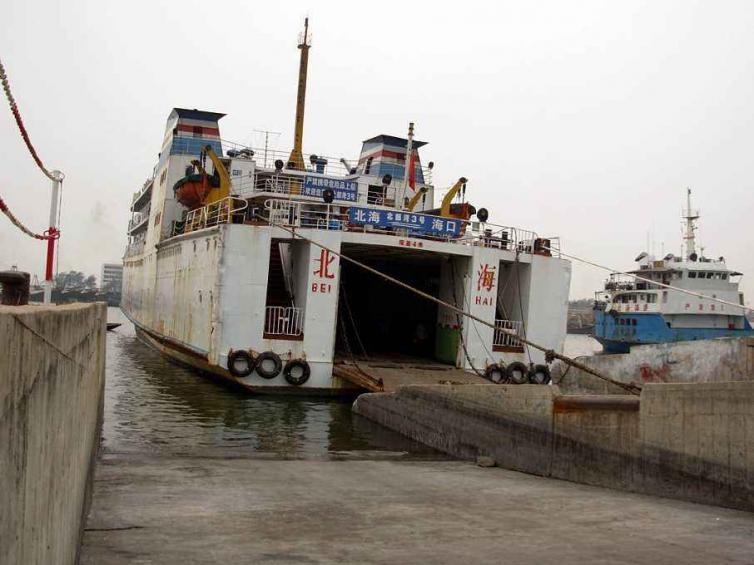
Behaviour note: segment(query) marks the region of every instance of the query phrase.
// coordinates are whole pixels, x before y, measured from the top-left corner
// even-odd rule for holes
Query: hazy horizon
[[[263,129],[281,132],[273,146],[288,151],[292,139],[298,58],[297,37],[308,14],[312,31],[304,151],[336,157],[357,158],[362,140],[381,133],[404,136],[409,120],[416,123],[416,138],[430,143],[421,150],[423,162],[435,161],[434,180],[439,189],[466,175],[470,202],[489,209],[491,222],[536,230],[541,236],[559,236],[566,252],[623,270],[634,267],[633,259],[650,244],[656,253],[680,252],[682,208],[687,186],[693,190],[694,207],[701,209],[699,240],[709,257],[725,256],[729,267],[744,272],[741,287],[750,305],[754,296],[754,181],[749,170],[754,136],[754,9],[752,2],[574,2],[429,4],[388,2],[361,12],[353,2],[297,2],[255,6],[238,2],[25,2],[10,0],[0,23],[0,54],[33,143],[47,167],[65,172],[59,271],[78,270],[99,276],[102,263],[121,262],[132,195],[150,174],[160,149],[166,117],[174,106],[226,112],[220,124],[222,138],[259,146]],[[4,100],[0,112],[0,146],[6,166],[0,168],[0,194],[14,213],[34,232],[46,229],[51,183],[35,168]],[[42,277],[46,245],[27,237],[0,216],[0,271],[14,264]],[[574,261],[571,298],[591,297],[607,273]]]

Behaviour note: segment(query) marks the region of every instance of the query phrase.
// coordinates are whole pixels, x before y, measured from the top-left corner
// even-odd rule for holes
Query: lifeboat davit
[[[215,184],[212,177],[208,177],[202,173],[188,175],[176,182],[173,188],[174,194],[179,203],[185,206],[191,210],[202,207],[208,194]]]

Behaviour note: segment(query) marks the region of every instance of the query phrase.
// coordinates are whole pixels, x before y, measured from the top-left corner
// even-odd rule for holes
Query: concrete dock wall
[[[630,354],[597,355],[577,358],[583,363],[618,381],[643,385],[647,383],[725,382],[754,380],[754,338],[727,338],[637,346],[633,347]],[[558,383],[563,393],[624,394],[624,390],[572,367],[568,369],[561,361],[553,365],[553,382]]]
[[[754,382],[696,384],[646,384],[640,397],[611,395],[561,395],[558,387],[495,385],[405,387],[394,393],[361,395],[353,406],[355,412],[421,442],[461,458],[492,457],[499,466],[549,477],[754,511]]]
[[[82,533],[102,424],[105,359],[106,304],[98,303],[85,305],[0,307],[0,465],[0,564],[75,564]]]

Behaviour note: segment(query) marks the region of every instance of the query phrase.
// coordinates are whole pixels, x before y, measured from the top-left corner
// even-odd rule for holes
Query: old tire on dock
[[[292,385],[299,386],[305,383],[309,379],[311,372],[310,365],[304,360],[298,359],[287,362],[283,371],[286,381]]]
[[[494,363],[487,366],[485,370],[484,376],[489,380],[497,384],[503,384],[508,382],[508,376],[506,371],[506,367],[502,364],[494,364]]]
[[[529,374],[529,382],[532,384],[545,385],[549,383],[551,379],[550,371],[548,366],[539,364],[533,367]]]
[[[254,359],[247,351],[241,350],[235,350],[237,351],[232,351],[228,357],[227,366],[229,372],[234,376],[238,378],[248,377],[254,370],[256,364]]]
[[[279,356],[275,353],[271,351],[267,351],[260,354],[257,359],[256,366],[256,371],[259,376],[266,379],[273,379],[280,374],[282,367],[282,362]]]
[[[529,374],[528,366],[521,362],[512,362],[507,366],[506,371],[509,382],[513,384],[523,384],[528,382]]]

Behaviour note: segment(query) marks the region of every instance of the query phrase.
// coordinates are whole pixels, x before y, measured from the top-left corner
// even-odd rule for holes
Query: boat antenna
[[[696,260],[695,237],[696,226],[695,223],[699,216],[698,210],[691,210],[691,190],[687,186],[687,207],[682,217],[686,221],[684,238],[686,245],[686,260]],[[691,259],[693,255],[695,259]]]
[[[310,37],[308,33],[308,17],[306,17],[303,34],[299,38],[298,50],[301,49],[300,59],[295,124],[294,144],[289,159],[290,167],[297,170],[305,170],[302,148],[305,104],[306,87],[308,62],[308,55],[310,47]]]

